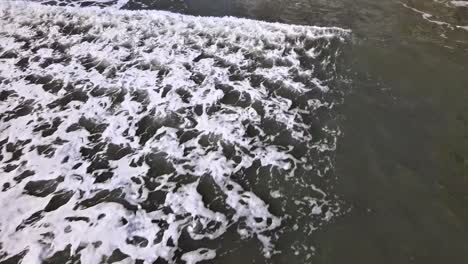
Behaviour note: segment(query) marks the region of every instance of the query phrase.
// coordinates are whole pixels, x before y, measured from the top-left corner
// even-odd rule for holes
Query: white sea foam
[[[432,14],[429,13],[410,6],[408,4],[404,3],[401,2],[402,6],[416,13],[420,14],[423,19],[429,22],[445,28],[451,30],[458,30],[456,29],[468,30],[468,26],[462,25],[458,25],[447,22],[437,18],[437,17]],[[451,1],[451,6],[457,7],[461,7],[468,6],[464,4],[468,2],[460,1]]]
[[[78,7],[87,6],[95,6],[116,9],[120,9],[126,5],[129,1],[130,0],[17,0],[17,2],[22,1],[29,2],[33,2],[46,4],[58,6]]]
[[[284,25],[233,18],[202,18],[157,11],[120,11],[112,9],[57,7],[15,2],[1,2],[0,7],[0,179],[0,259],[23,259],[23,263],[40,263],[47,260],[81,259],[81,263],[138,259],[151,263],[156,260],[174,263],[181,260],[190,263],[216,258],[216,249],[203,246],[203,240],[215,240],[230,232],[238,233],[239,239],[258,239],[267,258],[274,253],[275,232],[284,228],[282,215],[274,215],[269,208],[270,200],[261,199],[256,193],[257,186],[248,183],[254,178],[266,184],[273,199],[282,199],[296,207],[311,225],[302,229],[312,231],[322,221],[328,221],[339,209],[332,206],[325,193],[313,185],[313,177],[331,169],[329,153],[335,148],[337,131],[329,127],[316,125],[315,110],[330,111],[334,99],[324,99],[324,92],[332,93],[335,73],[330,66],[338,54],[338,47],[349,32],[341,29]],[[289,196],[282,189],[287,182],[294,193]],[[198,246],[196,250],[184,247],[188,240]],[[320,128],[315,136],[312,125]]]
[[[449,1],[450,4],[457,7],[468,7],[468,1]]]

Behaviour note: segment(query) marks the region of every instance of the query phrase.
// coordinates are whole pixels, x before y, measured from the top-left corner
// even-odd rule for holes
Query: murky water
[[[220,106],[207,112],[213,125],[226,128],[225,134],[210,138],[217,131],[208,125],[198,127],[204,120],[194,99],[207,102],[215,90],[200,95],[187,82],[181,85],[182,89],[167,92],[168,102],[153,94],[139,95],[137,81],[149,77],[128,71],[129,86],[124,86],[135,99],[115,105],[106,105],[116,93],[100,95],[93,101],[84,100],[71,88],[63,98],[77,96],[82,112],[72,118],[57,110],[50,114],[42,109],[33,110],[51,123],[38,131],[54,127],[60,136],[60,124],[54,125],[54,120],[76,122],[86,130],[117,122],[122,125],[112,137],[104,137],[101,130],[85,147],[105,149],[104,159],[112,159],[113,137],[131,148],[128,162],[115,163],[113,177],[96,170],[90,183],[120,190],[118,194],[101,194],[103,202],[140,204],[146,212],[152,211],[144,201],[128,196],[139,191],[136,183],[121,191],[118,187],[125,178],[122,173],[138,174],[141,167],[124,167],[134,158],[153,153],[139,145],[186,144],[194,164],[174,152],[163,151],[173,159],[169,161],[156,155],[145,161],[155,176],[174,175],[165,178],[164,190],[173,200],[164,204],[173,211],[159,216],[158,230],[202,226],[201,232],[191,231],[186,235],[208,237],[213,234],[221,234],[214,240],[173,239],[181,251],[170,251],[175,262],[181,262],[181,255],[197,248],[216,249],[215,259],[203,252],[207,263],[467,263],[468,256],[468,8],[463,1],[371,1],[367,0],[295,1],[176,0],[65,1],[41,1],[49,4],[119,6],[123,9],[156,9],[203,16],[235,16],[289,24],[349,28],[353,32],[342,41],[319,41],[311,45],[326,56],[332,55],[334,71],[327,68],[313,72],[312,76],[325,83],[330,90],[327,94],[307,93],[300,95],[279,89],[273,96],[268,92],[255,97],[261,107],[276,109],[271,115],[297,116],[296,108],[310,111],[294,121],[294,128],[286,129],[277,122],[244,122],[249,133],[282,134],[277,138],[261,137],[258,143],[247,142],[236,133],[245,129],[226,119],[228,115],[240,120],[256,120],[243,114],[246,105],[226,87],[218,87],[224,94]],[[238,66],[237,73],[226,75],[226,82],[231,86],[238,78],[250,81],[243,92],[253,94],[252,70],[242,67],[243,60],[249,60],[258,73],[271,79],[273,88],[276,75],[284,82],[302,83],[307,87],[316,85],[311,80],[296,82],[301,73],[275,71],[268,64],[269,53],[244,54],[242,58],[235,58],[220,45],[211,58],[196,57],[196,47],[183,50],[193,55],[200,61],[186,61],[180,55],[180,64],[172,64],[160,59],[172,71],[181,65],[190,64],[174,78],[192,74],[191,80],[199,85],[215,76],[224,76],[223,67],[197,63],[224,57]],[[271,158],[267,163],[290,161],[297,170],[273,170],[264,164],[245,161],[241,172],[223,163],[223,169],[238,175],[229,178],[234,187],[228,188],[225,179],[199,165],[209,148],[230,158],[225,149],[234,149],[234,154],[260,160],[273,150],[282,155],[291,154],[294,158]],[[78,197],[80,190],[89,191],[83,184],[74,183],[54,196],[63,201],[63,195],[74,194],[71,201],[88,208],[88,221],[74,221],[96,224],[91,217],[100,215],[91,192]],[[204,210],[196,219],[187,216],[188,206],[178,199],[182,197],[197,198],[189,188],[196,189],[209,209],[226,216],[226,221]],[[142,238],[155,234],[130,231],[130,247],[119,247],[129,258],[119,257],[131,262],[148,255],[131,247],[147,248]],[[131,113],[134,104],[142,108],[135,113],[135,136],[140,142],[125,141],[122,136],[127,125],[113,109]],[[227,22],[212,23],[201,21],[206,28],[231,27],[232,32],[245,31],[251,37],[265,28]],[[244,199],[254,209],[253,201],[263,201],[256,214],[239,215],[241,211],[229,212],[235,199]],[[121,215],[137,229],[152,229],[147,215],[131,216]],[[151,119],[153,103],[181,115],[160,120]],[[96,109],[108,118],[95,123],[79,118],[86,109]],[[253,49],[250,37],[234,40],[225,35],[225,45],[234,44],[241,50]],[[41,219],[28,219],[32,230],[58,220],[50,212]],[[173,46],[173,33],[164,32],[162,55]],[[184,165],[196,167],[189,173],[204,180],[177,175]],[[89,64],[105,75],[109,70],[89,59],[81,62],[85,67]],[[76,224],[71,227],[106,236],[107,228],[84,229]],[[16,126],[11,120],[23,115],[19,107],[3,117]],[[126,65],[126,60],[114,54],[108,58],[110,64]],[[62,252],[49,259],[70,256],[70,251],[52,247],[51,252]],[[292,100],[296,107],[270,102],[271,98]],[[313,69],[314,59],[309,63],[297,59],[303,71]],[[92,80],[94,72],[87,71],[74,81]],[[288,35],[284,29],[266,27],[270,34]],[[195,133],[184,139],[172,128]],[[26,181],[8,182],[21,192]],[[69,208],[62,207],[55,212],[76,213],[71,203]],[[293,49],[307,49],[307,42],[295,42]],[[82,92],[91,97],[93,86],[81,86]],[[325,142],[330,151],[321,153],[316,146]],[[52,109],[64,108],[70,101],[61,100]],[[140,177],[146,188],[154,192],[145,175]],[[21,173],[20,167],[9,171],[12,179]],[[268,115],[253,107],[261,120],[268,119]],[[117,46],[127,47],[122,37],[116,37]],[[272,249],[259,238],[259,234],[274,244]],[[282,43],[272,38],[268,42],[283,49]],[[165,68],[158,69],[164,77],[149,81],[164,82]],[[330,107],[316,109],[316,99]],[[210,42],[209,33],[200,36],[200,41]],[[242,198],[235,198],[230,189],[239,190]],[[307,165],[313,165],[312,178],[306,173]],[[130,65],[139,70],[148,66],[143,63]],[[35,97],[22,89],[24,100]],[[122,210],[103,207],[105,214]],[[22,210],[34,207],[27,199]],[[49,83],[36,78],[32,82],[41,85]],[[214,163],[220,158],[207,158],[204,162]],[[161,189],[156,188],[153,198],[158,199]],[[139,62],[142,55],[136,55],[130,61]],[[280,147],[293,145],[292,153]],[[165,215],[181,220],[161,225],[170,222]],[[168,127],[165,133],[156,132],[161,127]],[[46,96],[43,104],[55,102]],[[173,101],[182,100],[179,106],[170,105]],[[43,200],[46,209],[51,206],[49,200]],[[104,141],[106,145],[94,144],[93,140]],[[169,248],[167,233],[162,239]],[[193,138],[200,139],[199,144],[190,143]],[[12,198],[8,187],[4,197]],[[56,240],[70,238],[56,234]],[[85,141],[87,134],[75,135]],[[302,156],[308,156],[304,164],[299,161]],[[45,122],[38,118],[36,127]],[[248,224],[249,217],[258,224]],[[247,237],[239,236],[245,228]],[[105,247],[114,248],[103,239]],[[74,76],[71,67],[66,75]],[[275,222],[276,217],[282,218],[281,224]],[[81,255],[93,256],[88,250]],[[120,80],[118,75],[107,79]],[[134,24],[138,29],[145,24]],[[314,207],[322,209],[315,214]],[[184,115],[193,110],[194,115]],[[149,96],[149,103],[142,99]],[[221,223],[213,226],[210,221]],[[81,55],[75,51],[72,57]],[[26,239],[20,235],[15,239]]]

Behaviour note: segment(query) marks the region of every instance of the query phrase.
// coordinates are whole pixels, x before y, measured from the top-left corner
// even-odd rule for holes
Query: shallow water
[[[245,221],[232,218],[237,230],[224,229],[219,226],[210,231],[223,234],[213,243],[183,244],[184,239],[178,240],[184,252],[201,247],[216,249],[216,258],[207,263],[463,263],[468,259],[468,122],[468,30],[468,7],[448,1],[289,1],[120,1],[121,9],[159,9],[204,16],[236,16],[290,24],[311,25],[351,29],[352,33],[343,41],[331,47],[320,45],[319,49],[327,55],[340,51],[335,64],[336,70],[332,78],[329,71],[315,72],[317,78],[335,80],[328,83],[329,92],[319,98],[324,103],[337,103],[334,107],[318,112],[311,104],[312,114],[298,123],[311,126],[311,139],[301,138],[295,144],[296,158],[302,156],[300,145],[314,146],[329,137],[337,141],[336,147],[325,153],[309,151],[307,163],[313,165],[313,177],[307,178],[300,172],[292,172],[292,178],[300,181],[289,181],[285,171],[248,173],[230,179],[241,188],[269,205],[265,218],[283,217],[279,228],[271,233],[264,233],[270,224],[253,228],[248,223],[246,229],[253,234],[253,238],[239,238],[239,226],[246,226]],[[258,129],[289,132],[284,139],[270,141],[266,139],[246,150],[239,150],[242,155],[265,155],[255,149],[294,144],[294,130],[283,130],[276,124],[258,123]],[[325,210],[334,214],[329,217],[319,214],[313,217],[311,204],[294,203],[302,200],[306,202],[314,201],[303,197],[319,197],[310,184],[316,186],[327,195],[318,200],[321,207],[327,203]],[[274,250],[265,255],[265,245],[254,235],[262,232],[274,240]],[[271,106],[287,116],[295,110],[276,103]],[[213,121],[220,127],[227,127],[229,133],[239,130],[222,122],[226,116],[221,112],[222,119]],[[208,188],[206,192],[211,193],[214,185],[209,181],[213,178],[203,176],[208,182],[198,185]],[[146,216],[139,216],[129,221],[145,226]],[[155,143],[180,141],[167,133],[167,139]],[[196,70],[207,77],[209,65]],[[128,254],[135,258],[140,253],[121,247]],[[196,106],[190,101],[181,104],[185,110]],[[213,215],[207,213],[199,218],[208,223]],[[100,1],[101,6],[115,6],[115,2]],[[208,138],[208,146],[216,147],[216,139]],[[261,97],[262,105],[268,104],[269,94]],[[264,61],[257,57],[252,59],[262,68]],[[297,99],[286,91],[279,97]],[[210,132],[209,127],[197,128],[198,133]],[[251,48],[249,41],[240,43],[241,47]],[[168,92],[171,99],[184,95]],[[325,170],[323,177],[317,177],[328,165],[334,169]],[[233,104],[227,96],[221,105]],[[340,134],[336,134],[323,129],[329,126]],[[184,186],[189,187],[192,181],[185,178]],[[311,94],[305,99],[317,99],[317,94]],[[176,194],[178,187],[166,184]],[[210,196],[198,187],[201,196]],[[238,119],[241,115],[238,108],[234,113]],[[94,5],[90,2],[82,1],[80,5]],[[161,160],[155,157],[157,167],[161,165]],[[246,72],[240,68],[240,75],[246,76]],[[238,138],[227,133],[225,138]],[[220,190],[225,195],[229,195],[229,190]],[[294,78],[287,74],[280,79]],[[173,201],[169,206],[176,207],[177,202]],[[177,127],[176,123],[162,126]],[[175,213],[181,217],[186,217],[184,213]],[[85,200],[74,196],[77,202]],[[245,141],[232,143],[242,145]],[[236,31],[236,26],[227,22]],[[137,143],[131,147],[138,149]]]

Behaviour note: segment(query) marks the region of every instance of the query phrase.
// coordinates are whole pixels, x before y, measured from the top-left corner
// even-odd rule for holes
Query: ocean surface
[[[468,263],[468,1],[272,0],[31,0],[27,1],[0,1],[0,263]]]

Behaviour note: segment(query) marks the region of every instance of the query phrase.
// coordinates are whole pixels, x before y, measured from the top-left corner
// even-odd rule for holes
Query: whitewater
[[[63,6],[7,1],[0,4],[0,175],[0,261],[10,260],[25,263],[75,262],[88,263],[139,262],[144,263],[193,263],[214,259],[225,250],[222,245],[224,240],[257,241],[265,260],[283,252],[275,244],[288,232],[312,235],[314,230],[341,213],[339,202],[326,192],[321,181],[332,173],[334,152],[341,132],[334,121],[334,106],[342,101],[344,82],[337,71],[340,49],[351,33],[345,29],[279,24],[229,17],[197,17],[161,11],[120,11],[126,1],[99,1],[100,7],[82,7],[79,1]],[[294,253],[310,256],[315,248],[303,245],[301,235],[287,247]]]

